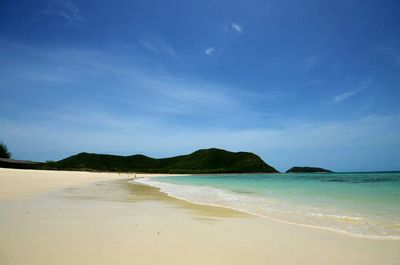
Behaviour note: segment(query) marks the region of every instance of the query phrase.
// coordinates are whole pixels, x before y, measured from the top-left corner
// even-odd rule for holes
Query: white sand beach
[[[132,174],[128,174],[0,169],[0,264],[4,265],[111,264],[281,264],[400,264],[400,241],[357,238],[332,232],[303,227],[271,221],[223,208],[197,205],[172,198],[152,187],[131,183]],[[138,174],[137,177],[158,176]]]

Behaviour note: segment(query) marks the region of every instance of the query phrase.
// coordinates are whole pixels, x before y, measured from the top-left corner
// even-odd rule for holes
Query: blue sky
[[[294,165],[320,166],[339,171],[368,170],[400,170],[400,37],[400,3],[396,1],[198,1],[121,1],[80,1],[74,0],[0,1],[0,140],[4,141],[17,159],[57,160],[82,151],[128,155],[138,153],[159,157],[188,153],[200,148],[217,147],[235,151],[245,150],[257,153],[267,162],[282,171]]]

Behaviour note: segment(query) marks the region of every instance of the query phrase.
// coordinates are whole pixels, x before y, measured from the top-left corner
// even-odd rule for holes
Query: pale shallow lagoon
[[[222,206],[231,208],[263,217],[296,224],[330,230],[355,236],[388,239],[400,239],[400,172],[368,172],[368,173],[292,174],[242,174],[175,176],[139,180],[140,182],[157,187],[171,196],[196,203]]]

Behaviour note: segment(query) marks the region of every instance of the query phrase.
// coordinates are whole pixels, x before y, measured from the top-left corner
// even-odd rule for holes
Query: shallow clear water
[[[197,203],[216,205],[232,208],[264,217],[297,224],[318,227],[359,236],[400,239],[400,172],[372,172],[370,173],[293,174],[242,174],[165,177],[141,180],[141,182],[158,187],[169,195]]]

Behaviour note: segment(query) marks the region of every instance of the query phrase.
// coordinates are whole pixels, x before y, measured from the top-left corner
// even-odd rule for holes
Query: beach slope
[[[130,179],[133,175],[97,173],[15,170],[6,170],[0,169],[1,194],[0,201],[0,264],[14,265],[101,264],[256,264],[399,264],[400,256],[400,240],[378,240],[358,238],[326,231],[275,222],[223,208],[197,205],[170,197],[153,187],[136,184]]]

